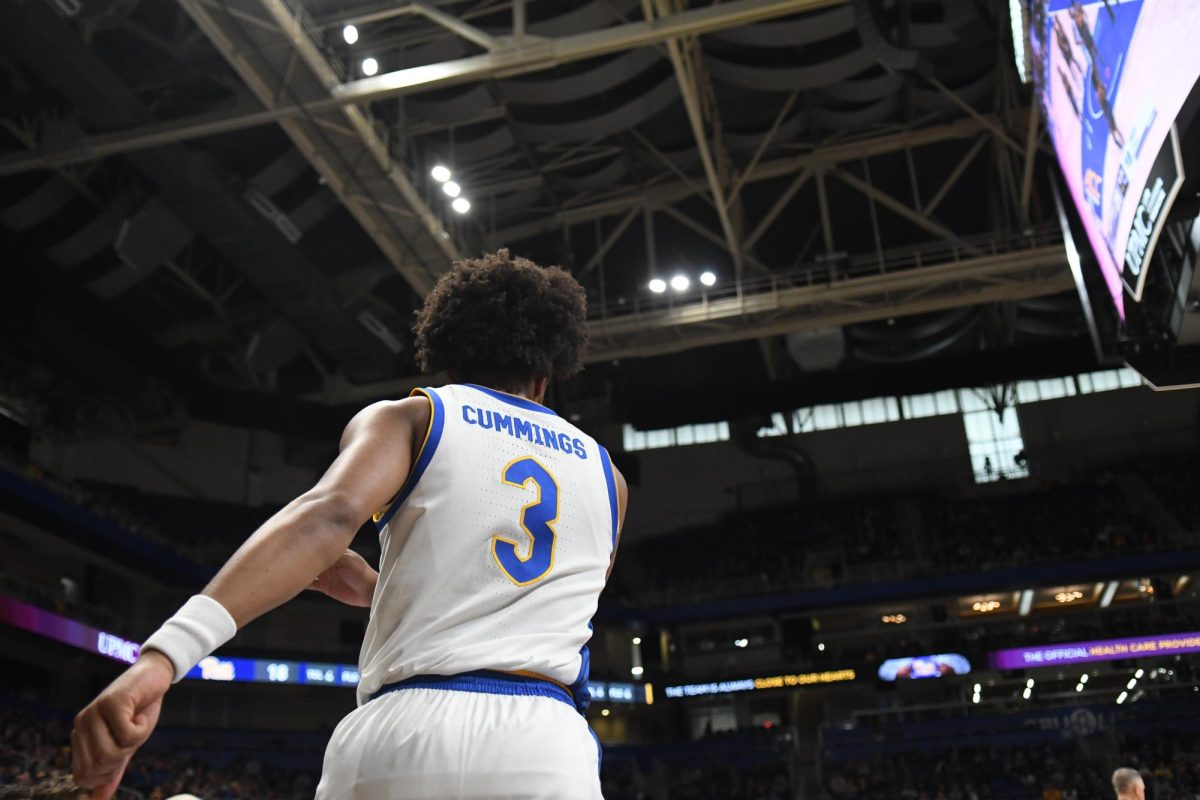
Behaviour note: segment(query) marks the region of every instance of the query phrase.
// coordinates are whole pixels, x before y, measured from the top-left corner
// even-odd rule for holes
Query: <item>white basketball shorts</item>
[[[380,695],[349,714],[335,729],[327,748],[315,800],[517,800],[602,800],[599,777],[599,745],[583,717],[571,706],[555,697],[510,695],[448,689],[407,687]]]

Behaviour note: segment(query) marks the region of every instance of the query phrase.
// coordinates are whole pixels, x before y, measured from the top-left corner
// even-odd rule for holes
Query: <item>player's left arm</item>
[[[426,429],[431,410],[425,398],[414,398],[377,404],[364,409],[351,421],[343,435],[339,456],[313,488],[301,495],[272,517],[239,548],[208,585],[150,639],[137,660],[77,716],[72,734],[74,775],[79,786],[93,787],[92,800],[111,798],[132,753],[146,741],[155,726],[166,690],[189,668],[233,635],[237,629],[300,593],[341,557],[362,523],[397,494],[411,471],[414,438]]]
[[[620,537],[624,522],[628,505],[628,488],[627,483],[622,474],[614,466],[612,467],[618,502],[618,520],[616,540],[610,559],[610,564],[606,576],[606,580],[612,572],[620,542]]]

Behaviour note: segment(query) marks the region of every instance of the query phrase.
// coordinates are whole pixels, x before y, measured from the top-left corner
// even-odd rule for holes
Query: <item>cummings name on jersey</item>
[[[509,415],[468,405],[462,405],[462,417],[466,423],[528,441],[549,449],[572,454],[585,461],[588,457],[584,442],[565,433],[557,432],[515,415]]]

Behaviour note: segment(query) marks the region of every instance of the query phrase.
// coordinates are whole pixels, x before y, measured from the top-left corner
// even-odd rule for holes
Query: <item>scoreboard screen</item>
[[[1140,303],[1146,285],[1147,269],[1170,209],[1185,179],[1176,120],[1200,78],[1200,49],[1193,40],[1200,27],[1200,2],[1189,0],[1033,0],[1030,6],[1030,61],[1057,159],[1119,318],[1126,319],[1126,302]]]

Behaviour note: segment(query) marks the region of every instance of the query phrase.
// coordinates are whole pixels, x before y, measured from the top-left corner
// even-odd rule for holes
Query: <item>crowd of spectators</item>
[[[798,505],[732,512],[713,525],[688,528],[672,533],[632,539],[625,545],[612,596],[633,605],[660,605],[797,590],[823,586],[976,571],[1161,550],[1188,545],[1200,531],[1200,498],[1181,467],[1168,466],[1162,479],[1147,480],[1165,507],[1178,516],[1186,538],[1177,541],[1151,522],[1137,498],[1111,473],[1100,474],[1093,483],[1023,492],[997,491],[973,498],[894,496],[813,499]]]
[[[87,487],[80,483],[62,479],[49,470],[30,462],[11,451],[0,449],[0,469],[42,488],[61,499],[121,528],[124,532],[185,557],[191,558],[187,540],[169,535],[161,524],[117,501],[103,491]]]
[[[868,582],[958,571],[974,571],[1105,554],[1141,552],[1177,545],[1143,515],[1121,477],[1103,471],[1091,483],[1021,492],[1007,489],[972,498],[899,495],[853,498],[810,498],[797,505],[734,511],[716,524],[656,536],[634,537],[626,544],[610,596],[623,602],[640,605],[665,605],[722,597],[744,596],[843,583]],[[137,536],[203,565],[218,565],[273,509],[156,496],[117,486],[85,486],[63,480],[8,453],[0,453],[0,467],[40,486]],[[1183,458],[1141,463],[1133,467],[1188,534],[1200,532],[1200,496],[1194,490],[1200,471]]]
[[[796,777],[794,771],[794,733],[790,730],[754,728],[749,730],[708,733],[696,741],[673,745],[614,748],[606,752],[602,773],[602,788],[605,800],[793,800],[796,796]]]
[[[1116,767],[1133,767],[1141,772],[1147,787],[1147,796],[1159,800],[1194,800],[1200,796],[1200,745],[1191,737],[1166,728],[1150,736],[1122,736],[1116,748],[1085,746],[1075,742],[1004,747],[983,745],[963,746],[928,752],[917,750],[826,764],[825,775],[826,789],[833,800],[1066,800],[1086,800],[1113,796],[1109,778]]]
[[[156,746],[155,738],[135,756],[127,769],[118,798],[146,800],[164,800],[179,794],[191,794],[206,800],[302,800],[313,796],[319,756],[310,770],[282,768],[262,759],[242,754],[215,762],[185,748]],[[0,800],[75,800],[82,795],[70,779],[69,716],[32,697],[10,693],[0,696]]]
[[[1134,469],[1175,516],[1186,531],[1200,530],[1200,494],[1195,490],[1200,483],[1200,468],[1193,457],[1184,457],[1142,462],[1134,465]]]

